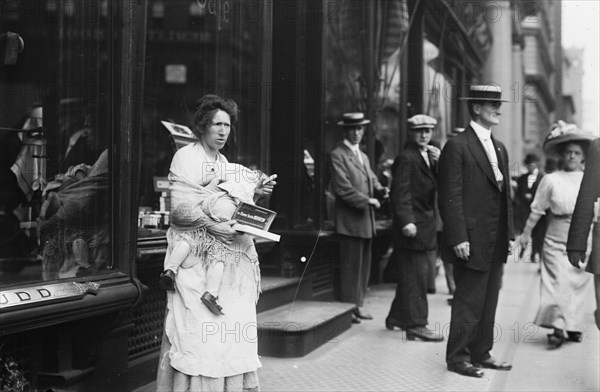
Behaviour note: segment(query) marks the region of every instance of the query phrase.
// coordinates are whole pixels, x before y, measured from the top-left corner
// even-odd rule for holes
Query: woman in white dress
[[[546,153],[560,155],[563,161],[563,169],[546,175],[542,178],[531,207],[531,212],[519,241],[523,248],[527,247],[531,239],[531,231],[542,215],[548,214],[548,227],[545,235],[542,253],[540,304],[534,323],[542,327],[553,329],[552,333],[547,335],[550,346],[558,348],[567,340],[577,342],[582,340],[582,314],[583,304],[588,301],[586,290],[592,282],[590,275],[585,273],[585,268],[581,269],[574,268],[568,261],[566,246],[570,222],[583,176],[585,153],[593,136],[581,131],[573,124],[569,124],[559,121],[543,143]]]
[[[257,255],[252,237],[240,234],[231,228],[233,221],[215,221],[213,217],[199,213],[202,209],[193,209],[193,214],[185,225],[172,226],[167,233],[168,244],[167,259],[180,241],[185,241],[190,251],[182,267],[176,270],[174,292],[167,292],[167,307],[157,380],[157,391],[201,392],[206,391],[259,391],[257,369],[261,366],[257,350],[256,304],[260,290],[260,274]],[[220,195],[208,185],[226,178],[227,159],[219,152],[225,145],[237,116],[237,104],[212,94],[200,99],[194,118],[194,133],[199,141],[179,149],[173,157],[169,174],[172,211],[194,202],[201,205]],[[224,269],[219,291],[219,302],[226,311],[224,315],[213,314],[201,299],[208,286],[208,273],[211,263],[224,262]],[[255,190],[255,197],[271,194],[275,182],[260,181]]]

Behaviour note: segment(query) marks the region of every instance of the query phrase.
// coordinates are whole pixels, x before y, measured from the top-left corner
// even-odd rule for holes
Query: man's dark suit
[[[370,167],[367,155],[361,152],[364,164],[362,164],[352,150],[341,141],[330,153],[331,189],[335,197],[335,232],[340,235],[340,299],[345,302],[355,303],[362,306],[369,279],[371,264],[371,240],[375,233],[375,220],[374,209],[369,204],[369,198],[374,197],[375,191],[383,189]]]
[[[387,319],[388,323],[404,328],[427,326],[428,308],[427,298],[428,278],[428,257],[435,257],[437,241],[435,205],[436,201],[436,163],[429,159],[430,166],[427,165],[418,148],[414,143],[410,143],[397,157],[392,167],[391,204],[393,215],[393,233],[394,253],[392,257],[393,262],[398,263],[398,274],[399,278],[395,296]],[[402,228],[411,223],[415,224],[417,229],[416,237],[407,237],[402,232]]]
[[[517,188],[515,193],[514,214],[514,224],[516,232],[522,232],[531,211],[530,207],[540,182],[544,175],[544,173],[539,171],[536,179],[530,189],[528,186],[528,181],[529,173],[521,175],[517,180]],[[547,225],[545,216],[542,216],[532,231],[532,243],[531,258],[533,261],[535,253],[541,254],[545,233]]]
[[[453,263],[456,288],[453,299],[451,322],[446,357],[447,363],[472,362],[482,362],[489,359],[493,343],[494,322],[499,290],[501,285],[503,266],[508,256],[509,240],[514,238],[512,223],[512,210],[509,193],[508,155],[503,144],[492,137],[498,160],[498,165],[505,181],[501,188],[496,180],[491,165],[481,142],[472,127],[468,126],[463,132],[447,142],[440,157],[438,182],[439,196],[438,203],[444,226],[444,242],[441,246],[444,260]],[[457,258],[452,246],[466,241],[470,242],[470,255],[468,261]]]
[[[594,215],[594,203],[600,202],[600,139],[597,138],[593,140],[586,156],[586,165],[584,174],[577,199],[570,226],[567,247],[569,253],[573,251],[586,252],[588,238]],[[597,307],[595,314],[597,327],[600,329],[600,222],[593,223],[592,248],[586,271],[594,273]]]

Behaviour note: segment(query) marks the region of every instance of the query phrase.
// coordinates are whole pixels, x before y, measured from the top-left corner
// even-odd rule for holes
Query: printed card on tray
[[[280,235],[269,232],[269,229],[277,213],[271,210],[258,206],[242,202],[237,208],[231,219],[238,221],[233,227],[234,230],[246,233],[258,237],[277,242],[280,240]]]

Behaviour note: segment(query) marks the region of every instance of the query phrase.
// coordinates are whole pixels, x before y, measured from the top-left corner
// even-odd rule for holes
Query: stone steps
[[[262,310],[257,314],[258,330],[258,351],[259,355],[284,358],[301,357],[334,338],[351,327],[352,323],[352,315],[355,305],[339,302],[310,301],[299,299],[293,301],[293,295],[289,297],[290,287],[292,285],[294,293],[298,283],[297,278],[289,278],[289,280],[272,281],[274,286],[263,285],[263,295],[267,296],[263,303]],[[269,306],[278,302],[285,302],[275,307]]]

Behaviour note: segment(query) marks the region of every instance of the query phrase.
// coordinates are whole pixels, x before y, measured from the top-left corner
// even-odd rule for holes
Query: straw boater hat
[[[549,154],[559,155],[559,145],[569,142],[582,142],[587,145],[596,137],[588,132],[581,130],[574,124],[565,122],[559,119],[557,123],[553,124],[549,134],[547,136],[544,141],[543,146],[544,151]]]
[[[499,86],[491,85],[474,85],[470,87],[469,92],[467,97],[460,97],[459,100],[478,101],[509,102],[501,98],[502,94],[502,90]]]
[[[356,126],[360,125],[369,124],[370,120],[364,118],[364,114],[360,112],[355,112],[351,113],[347,113],[343,114],[342,120],[337,123],[338,125],[343,126]]]
[[[417,114],[408,119],[407,121],[409,125],[409,129],[414,130],[422,129],[427,128],[434,128],[437,123],[436,119],[430,116],[422,114]]]

